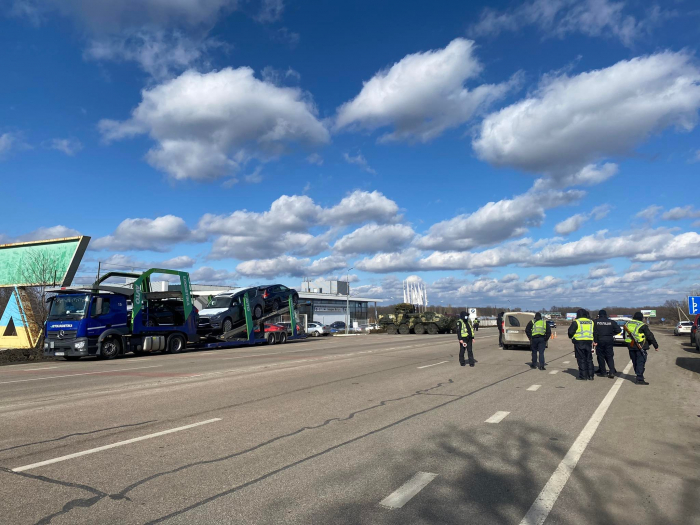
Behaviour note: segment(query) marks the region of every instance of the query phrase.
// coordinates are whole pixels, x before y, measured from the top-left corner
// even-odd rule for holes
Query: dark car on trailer
[[[264,300],[265,310],[267,312],[271,312],[279,310],[287,305],[290,295],[292,298],[293,304],[297,305],[299,298],[297,291],[280,284],[269,284],[271,285],[258,286],[257,290]]]
[[[252,317],[255,321],[264,315],[265,303],[259,290],[253,287],[235,290],[217,295],[211,298],[206,308],[199,312],[198,331],[204,334],[224,333],[240,326],[245,323],[245,313],[243,303],[243,296],[248,295]]]

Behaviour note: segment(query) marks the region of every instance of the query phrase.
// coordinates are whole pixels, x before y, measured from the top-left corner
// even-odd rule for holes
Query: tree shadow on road
[[[376,502],[352,502],[340,497],[334,502],[328,502],[317,515],[309,517],[308,523],[330,523],[345,525],[363,523],[402,524],[406,523],[451,524],[465,523],[496,524],[519,523],[571,446],[571,438],[556,430],[548,430],[519,421],[510,421],[496,427],[482,427],[466,430],[452,424],[406,453],[394,456],[387,466],[392,470],[390,478],[396,480],[395,490],[419,471],[437,473],[438,477],[403,508],[391,510],[381,507],[378,502],[388,494],[377,494]],[[594,475],[579,465],[569,481],[576,489],[576,498],[567,498],[566,516],[572,520],[568,523],[618,523],[620,510],[613,496],[600,488],[600,476],[615,477],[615,486],[629,494],[638,495],[638,505],[626,512],[633,515],[643,513],[646,523],[673,523],[653,501],[644,496],[649,492],[633,475],[633,469],[620,469],[602,474],[598,469]],[[341,468],[338,472],[324,476],[318,481],[325,486],[334,485],[341,491],[347,480],[357,478],[358,472],[348,472]],[[606,450],[597,450],[590,444],[586,454],[606,455]],[[383,457],[392,456],[392,451],[374,451]]]

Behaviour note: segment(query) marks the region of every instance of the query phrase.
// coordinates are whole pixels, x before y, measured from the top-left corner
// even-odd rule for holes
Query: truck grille
[[[62,337],[59,337],[60,331],[52,331],[48,332],[48,340],[70,339],[75,338],[77,334],[77,330],[66,330],[60,332],[64,332],[63,333]]]

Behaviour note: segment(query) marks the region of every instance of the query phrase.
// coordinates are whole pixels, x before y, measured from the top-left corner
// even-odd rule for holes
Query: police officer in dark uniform
[[[478,317],[475,317],[473,322],[473,326],[474,332],[478,331],[480,322]]]
[[[505,314],[504,312],[500,312],[498,315],[497,320],[497,324],[499,335],[499,342],[498,340],[499,347],[503,347],[503,341],[502,343],[503,333],[503,318]]]
[[[622,330],[616,321],[609,319],[606,310],[600,310],[598,314],[598,318],[594,320],[594,342],[597,359],[599,366],[597,373],[600,377],[606,377],[606,362],[607,364],[607,378],[613,378],[617,373],[614,362],[614,335],[620,334]]]
[[[544,355],[546,344],[551,336],[551,329],[547,322],[542,317],[541,313],[536,313],[533,321],[530,321],[526,327],[526,335],[530,341],[532,356],[531,368],[539,368],[539,370],[545,370],[545,362]]]
[[[472,347],[473,333],[471,322],[468,313],[465,311],[460,312],[460,317],[458,321],[458,337],[460,345],[459,361],[461,366],[466,366],[465,355],[465,350],[467,350],[469,366],[474,368],[475,364]]]
[[[636,384],[641,385],[649,385],[644,379],[645,364],[647,360],[647,352],[651,343],[657,352],[659,347],[654,335],[644,322],[642,312],[635,312],[633,319],[627,322],[624,329],[625,337],[625,341],[628,345],[629,349],[629,354],[633,364],[636,375]]]
[[[592,349],[594,338],[594,323],[589,317],[589,313],[584,309],[577,310],[577,316],[568,329],[568,337],[573,340],[575,355],[578,363],[579,373],[577,380],[594,380],[594,368],[592,356]]]

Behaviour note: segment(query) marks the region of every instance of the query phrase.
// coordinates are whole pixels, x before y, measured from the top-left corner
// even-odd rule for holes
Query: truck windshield
[[[57,296],[53,298],[48,318],[50,320],[74,320],[83,319],[86,314],[89,301],[89,297],[87,294],[84,295]]]

